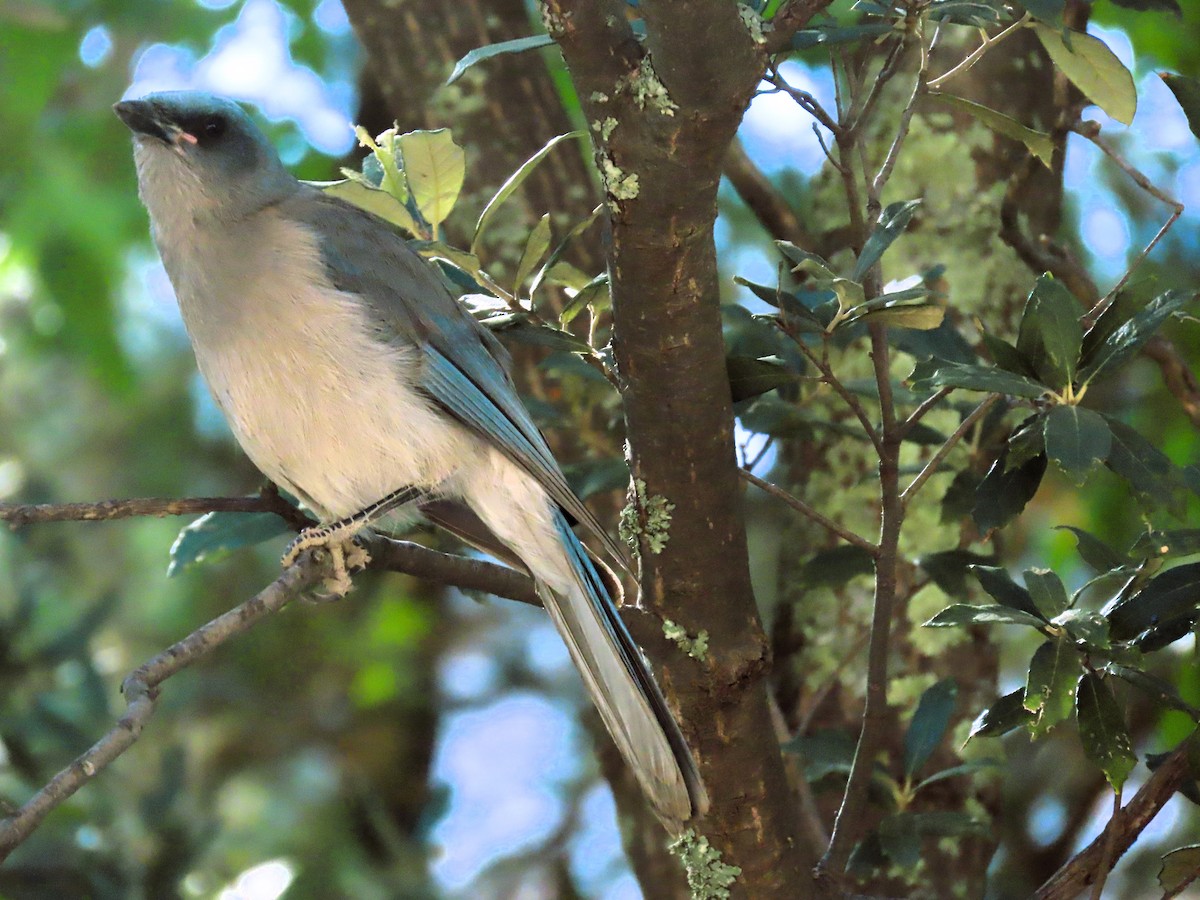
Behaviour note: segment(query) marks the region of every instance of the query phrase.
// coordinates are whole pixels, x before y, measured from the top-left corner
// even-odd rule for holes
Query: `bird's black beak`
[[[174,142],[167,123],[162,122],[156,114],[154,107],[148,102],[140,100],[125,100],[114,104],[113,109],[116,114],[135,135],[146,135],[160,140],[172,146]]]

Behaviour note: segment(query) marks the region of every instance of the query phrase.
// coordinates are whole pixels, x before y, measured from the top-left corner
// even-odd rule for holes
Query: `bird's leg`
[[[399,507],[419,499],[424,495],[415,487],[404,487],[393,492],[347,517],[329,523],[306,528],[289,544],[282,558],[282,565],[285,569],[295,563],[302,552],[319,547],[329,552],[333,571],[332,576],[325,581],[326,588],[335,596],[343,596],[350,590],[351,582],[347,568],[363,569],[370,560],[369,553],[353,539],[360,531]]]

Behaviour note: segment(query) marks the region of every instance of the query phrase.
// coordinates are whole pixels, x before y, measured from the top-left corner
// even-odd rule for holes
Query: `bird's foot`
[[[363,570],[371,560],[369,553],[359,542],[355,534],[362,526],[356,522],[348,524],[336,523],[306,529],[289,544],[282,559],[282,564],[285,569],[293,564],[305,550],[316,550],[328,553],[332,574],[323,580],[324,599],[337,599],[345,596],[353,588],[349,570]]]

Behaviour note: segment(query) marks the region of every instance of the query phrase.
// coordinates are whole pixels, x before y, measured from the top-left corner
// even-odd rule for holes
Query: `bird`
[[[119,101],[113,110],[131,131],[139,195],[148,212],[153,239],[172,285],[200,372],[244,453],[266,477],[301,500],[320,520],[292,543],[285,564],[309,546],[325,546],[334,560],[336,588],[346,590],[344,566],[364,563],[364,554],[346,539],[387,511],[415,505],[434,523],[530,574],[603,722],[659,819],[673,833],[708,809],[708,796],[689,745],[615,605],[620,583],[572,531],[571,520],[584,526],[619,566],[625,553],[575,495],[514,388],[507,353],[493,334],[473,318],[432,265],[411,249],[401,231],[380,218],[294,177],[248,112],[230,99],[195,91],[170,91]]]

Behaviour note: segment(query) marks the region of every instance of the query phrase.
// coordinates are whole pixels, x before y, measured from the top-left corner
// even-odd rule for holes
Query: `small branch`
[[[1157,244],[1181,216],[1185,209],[1184,205],[1155,186],[1148,177],[1125,160],[1122,156],[1099,138],[1100,128],[1097,122],[1077,122],[1071,124],[1071,130],[1094,144],[1146,193],[1172,208],[1172,214],[1135,259],[1115,286],[1087,312],[1084,318],[1086,322],[1094,322],[1110,304],[1120,290]]]
[[[1098,874],[1091,895],[1091,900],[1102,900],[1104,886],[1113,863],[1113,855],[1115,848],[1116,831],[1105,828],[1106,838],[1103,847],[1103,852],[1097,867]],[[1122,790],[1118,789],[1113,792],[1112,818],[1116,818],[1121,808]]]
[[[540,607],[542,603],[537,594],[532,578],[523,572],[491,562],[437,551],[412,542],[395,540],[373,533],[367,540],[367,548],[372,557],[371,568],[378,568],[432,581],[465,590],[477,590],[505,599]]]
[[[879,433],[868,416],[861,402],[837,379],[828,363],[816,354],[803,341],[797,340],[796,345],[806,357],[823,375],[822,381],[830,386],[843,400],[859,421],[869,439],[878,452],[882,452],[882,442]]]
[[[747,155],[740,141],[736,139],[730,144],[724,161],[723,172],[742,200],[772,238],[788,241],[805,250],[820,253],[819,242],[804,226],[783,196]]]
[[[107,734],[60,772],[14,814],[0,821],[0,862],[22,843],[50,812],[65,801],[135,743],[153,712],[162,682],[207,655],[233,637],[248,630],[259,621],[282,608],[321,577],[322,568],[314,563],[311,554],[305,554],[299,563],[289,568],[274,582],[250,600],[216,618],[149,660],[126,678],[122,686],[127,705],[126,713]]]
[[[901,424],[900,428],[902,437],[906,436],[913,427],[929,412],[936,408],[942,400],[955,389],[951,387],[943,387],[921,403],[905,421]]]
[[[879,205],[883,190],[891,176],[901,149],[908,135],[917,102],[928,89],[927,79],[930,60],[930,54],[924,43],[924,36],[919,32],[917,38],[921,43],[921,62],[914,88],[909,100],[901,114],[896,133],[887,155],[873,181],[869,184],[868,197],[873,204]]]
[[[1027,13],[991,38],[984,33],[982,44],[953,68],[929,82],[929,88],[933,89],[938,87],[956,75],[966,72],[976,64],[985,53],[1026,25],[1030,21],[1030,17]]]
[[[788,83],[776,69],[768,75],[768,80],[779,90],[789,95],[800,107],[813,116],[815,120],[836,136],[842,134],[843,128],[824,108],[811,93],[795,88]]]
[[[845,541],[864,550],[873,556],[878,556],[879,547],[824,515],[799,498],[777,486],[754,475],[746,469],[740,469],[739,473],[742,479],[782,501],[831,533]]]
[[[1107,858],[1107,868],[1111,868],[1125,853],[1186,780],[1193,777],[1188,757],[1190,745],[1195,741],[1194,736],[1176,749],[1151,775],[1126,806],[1111,818],[1103,833],[1065,864],[1037,890],[1033,900],[1072,900],[1100,877],[1100,868]]]
[[[789,49],[791,39],[796,32],[806,27],[814,15],[832,4],[832,0],[786,0],[771,20],[772,29],[766,34],[766,50],[773,54]]]
[[[952,449],[958,444],[974,424],[982,418],[1002,396],[994,393],[980,403],[963,421],[958,428],[944,443],[903,492],[900,497],[901,504],[906,505],[928,480],[939,468]]]
[[[14,504],[0,504],[0,522],[8,522],[13,529],[33,524],[67,521],[105,521],[135,517],[161,517],[187,515],[199,515],[211,512],[265,512],[277,514],[298,531],[316,522],[282,498],[272,486],[263,490],[258,496],[238,497],[171,499],[157,498],[116,499],[87,503],[18,505]]]

